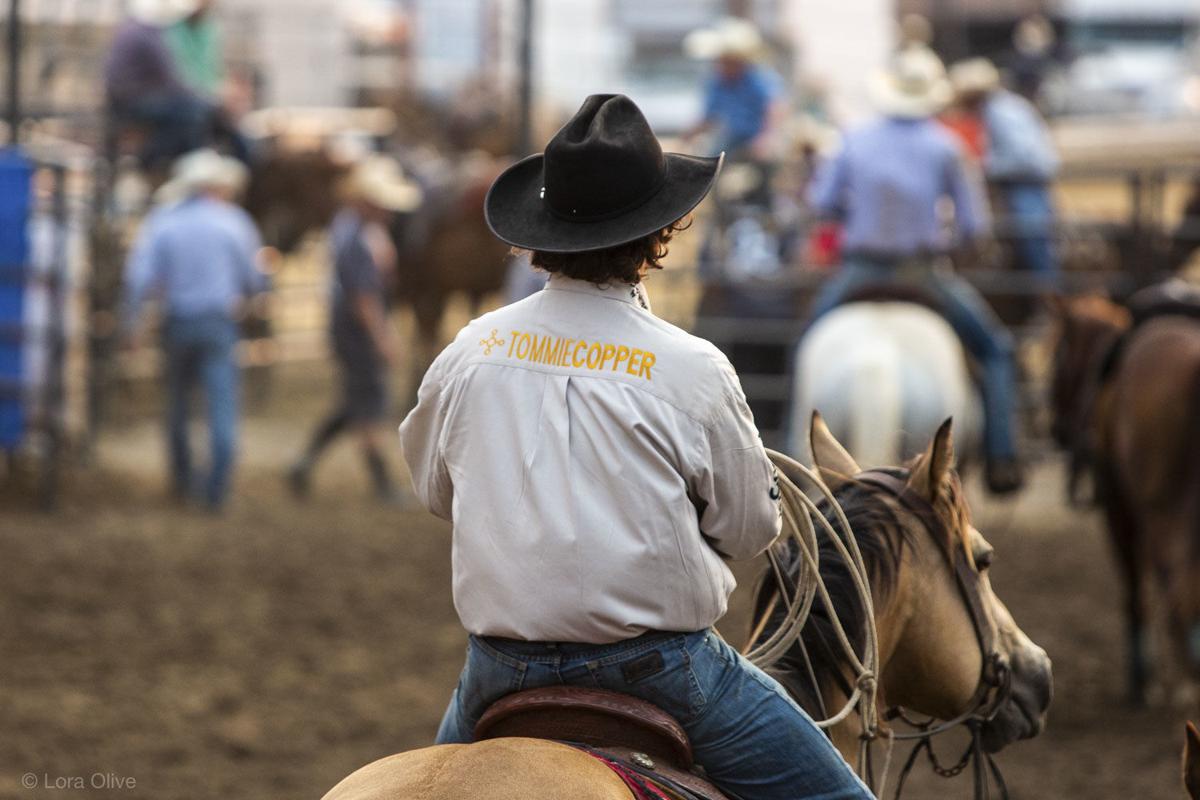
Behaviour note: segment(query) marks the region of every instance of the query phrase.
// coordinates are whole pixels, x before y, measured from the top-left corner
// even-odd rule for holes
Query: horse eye
[[[979,552],[974,555],[974,559],[977,569],[981,572],[986,570],[991,567],[993,560],[993,555],[994,551],[991,548],[983,551]]]

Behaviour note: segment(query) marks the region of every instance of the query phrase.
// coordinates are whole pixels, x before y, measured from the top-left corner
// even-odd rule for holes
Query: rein
[[[1011,670],[996,645],[996,633],[987,616],[981,595],[979,575],[968,560],[965,549],[955,547],[946,556],[951,562],[959,591],[969,612],[982,658],[981,677],[975,693],[964,712],[949,721],[913,720],[899,707],[890,708],[884,713],[887,720],[900,719],[915,729],[911,732],[890,734],[894,741],[917,741],[901,770],[894,798],[900,798],[907,777],[921,751],[925,751],[936,774],[948,778],[958,776],[973,761],[976,800],[984,800],[990,796],[989,771],[999,790],[999,797],[1008,799],[1007,787],[993,757],[982,748],[982,726],[993,719],[1008,698],[1011,690]],[[895,497],[904,508],[914,515],[937,541],[951,541],[950,531],[930,503],[911,489],[905,481],[884,470],[869,470],[856,475],[855,480],[879,489]],[[970,732],[971,743],[954,767],[946,768],[939,763],[932,748],[932,738],[960,726],[965,725]]]

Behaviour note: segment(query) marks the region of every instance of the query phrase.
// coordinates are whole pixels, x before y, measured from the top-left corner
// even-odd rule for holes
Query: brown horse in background
[[[409,174],[422,184],[426,197],[421,207],[412,213],[395,215],[390,230],[398,255],[395,301],[412,309],[417,330],[409,395],[414,396],[421,377],[441,346],[441,321],[451,296],[465,294],[473,311],[477,311],[485,297],[504,288],[508,249],[489,232],[483,214],[484,198],[492,180],[508,162],[477,152],[454,158],[426,149],[411,150],[399,159]],[[254,167],[245,200],[246,208],[259,225],[266,244],[286,253],[294,251],[308,233],[326,229],[338,209],[337,186],[348,168],[323,149],[293,152],[276,148]]]
[[[1052,395],[1056,436],[1072,453],[1072,472],[1091,467],[1097,501],[1103,507],[1125,591],[1129,661],[1129,691],[1134,702],[1144,702],[1153,663],[1149,622],[1161,623],[1175,660],[1185,671],[1185,680],[1200,679],[1200,325],[1194,320],[1173,316],[1154,316],[1130,330],[1130,315],[1125,309],[1098,296],[1055,300],[1059,325]],[[1153,602],[1162,612],[1150,616]]]

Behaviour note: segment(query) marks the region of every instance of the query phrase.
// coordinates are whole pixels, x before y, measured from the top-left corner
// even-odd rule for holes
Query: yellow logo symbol
[[[486,339],[481,339],[479,344],[486,349],[484,351],[485,355],[490,355],[493,349],[494,348],[505,344],[505,340],[497,338],[497,329],[492,329],[490,336]]]

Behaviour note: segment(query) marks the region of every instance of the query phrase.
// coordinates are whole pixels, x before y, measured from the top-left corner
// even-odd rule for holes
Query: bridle
[[[1011,671],[1007,660],[997,647],[996,632],[984,607],[980,586],[980,576],[968,559],[965,548],[951,547],[948,554],[959,591],[969,612],[982,658],[981,676],[975,692],[964,712],[950,720],[913,720],[899,707],[891,707],[883,713],[886,720],[901,720],[915,729],[910,732],[889,734],[893,741],[917,741],[900,772],[895,797],[900,797],[906,779],[920,753],[924,750],[936,774],[946,778],[958,776],[973,762],[976,800],[984,800],[990,796],[989,772],[1004,800],[1008,798],[1007,787],[991,755],[984,751],[981,738],[983,725],[993,720],[1011,694]],[[886,470],[874,469],[859,473],[853,480],[881,490],[892,496],[926,528],[936,541],[953,541],[945,521],[940,517],[931,503],[911,489],[906,481]],[[932,738],[963,725],[970,731],[971,743],[955,766],[946,768],[940,764],[932,748]]]

